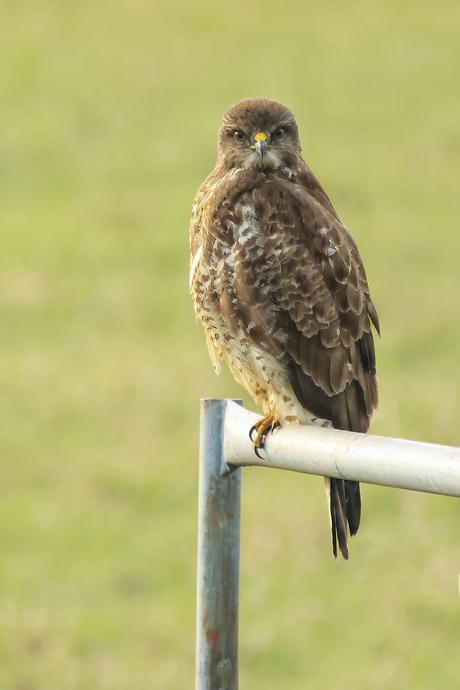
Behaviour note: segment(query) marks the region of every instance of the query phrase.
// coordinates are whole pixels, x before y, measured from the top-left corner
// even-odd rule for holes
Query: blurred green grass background
[[[151,3],[146,0],[1,1],[0,208],[0,432],[2,479],[0,486],[0,689],[5,690],[176,690],[193,687],[198,427],[199,397],[241,397],[243,393],[227,371],[215,378],[188,293],[188,225],[194,193],[215,162],[216,134],[223,112],[240,98],[260,95],[285,102],[297,116],[305,156],[359,245],[383,328],[378,347],[381,401],[372,432],[460,446],[459,190],[460,176],[460,5],[453,0],[280,2],[252,0]],[[460,617],[458,594],[460,507],[458,500],[363,486],[364,520],[347,565],[333,562],[322,479],[251,469],[243,475],[240,670],[242,688],[277,690],[458,689]]]

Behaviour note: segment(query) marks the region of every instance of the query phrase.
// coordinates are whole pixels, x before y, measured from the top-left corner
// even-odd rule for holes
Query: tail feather
[[[348,480],[344,480],[347,503],[346,504],[346,512],[351,537],[355,535],[359,529],[361,512],[361,501],[359,483],[355,481]]]
[[[359,486],[358,482],[351,481],[332,478],[326,478],[326,489],[329,495],[332,538],[333,554],[336,559],[337,555],[337,546],[338,546],[345,560],[348,560],[348,526],[352,537],[356,533],[359,527],[361,506]]]
[[[375,375],[375,355],[371,333],[366,331],[356,343],[358,354],[358,378],[354,378],[341,392],[331,396],[304,371],[305,366],[300,363],[303,351],[318,344],[318,339],[299,337],[298,345],[299,349],[291,352],[293,358],[289,363],[289,378],[296,396],[305,409],[321,419],[330,420],[334,428],[364,433],[368,431],[373,410],[377,405],[378,400],[377,383]],[[351,536],[355,535],[360,525],[361,503],[358,481],[325,478],[330,510],[334,558],[339,548],[344,558],[348,559],[348,528]],[[378,322],[374,306],[369,302],[369,316],[378,331]],[[311,369],[311,358],[309,353],[307,360]],[[300,346],[304,349],[301,353]],[[296,342],[294,336],[292,342]]]

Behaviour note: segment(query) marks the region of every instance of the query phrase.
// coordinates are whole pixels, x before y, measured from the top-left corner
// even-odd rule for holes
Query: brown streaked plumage
[[[242,100],[227,111],[218,135],[218,159],[214,169],[201,186],[195,198],[190,229],[191,268],[190,285],[197,317],[203,324],[210,355],[217,374],[222,359],[267,415],[254,441],[261,448],[267,429],[277,424],[315,424],[366,433],[378,401],[374,346],[370,322],[379,330],[377,313],[371,300],[364,267],[354,241],[340,221],[325,191],[303,160],[296,121],[289,109],[275,101],[258,98]],[[329,493],[334,557],[339,546],[344,558],[348,558],[347,535],[358,531],[361,507],[358,482],[325,478]]]

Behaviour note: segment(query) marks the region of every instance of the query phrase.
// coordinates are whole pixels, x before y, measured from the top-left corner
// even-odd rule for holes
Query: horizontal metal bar
[[[261,417],[228,400],[224,428],[224,457],[227,465],[270,467],[317,475],[356,480],[362,482],[456,497],[460,497],[460,449],[458,448],[304,425],[279,428],[267,435],[265,449],[260,451],[263,460],[256,456],[249,434],[250,428]]]

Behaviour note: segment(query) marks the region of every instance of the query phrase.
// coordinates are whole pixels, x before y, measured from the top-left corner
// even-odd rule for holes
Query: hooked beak
[[[267,150],[267,136],[261,132],[255,135],[255,149],[259,155],[262,160]]]

